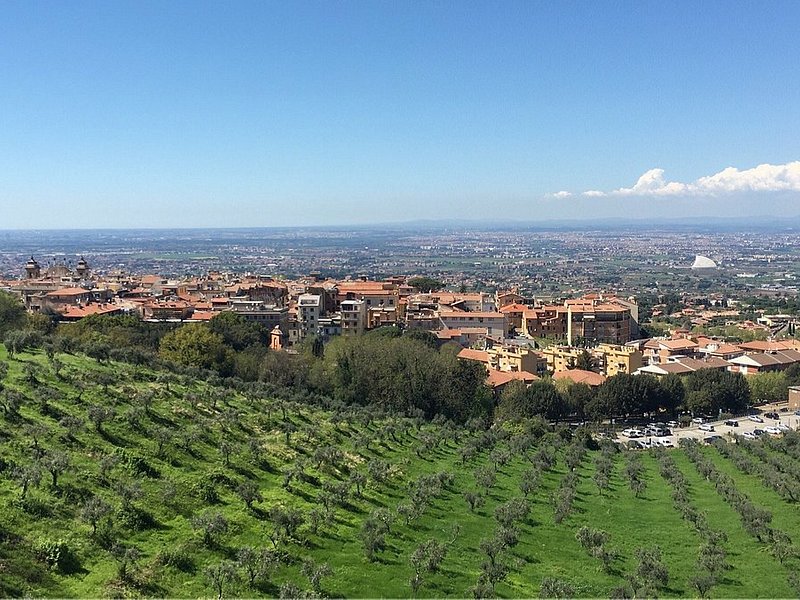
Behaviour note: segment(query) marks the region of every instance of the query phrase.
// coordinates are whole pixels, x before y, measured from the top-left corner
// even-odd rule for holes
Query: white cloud
[[[583,192],[582,196],[595,197],[634,196],[712,196],[744,192],[800,191],[800,160],[780,165],[762,164],[750,169],[740,170],[734,167],[728,167],[713,175],[702,177],[690,183],[667,181],[664,176],[665,170],[658,168],[650,169],[642,175],[632,187],[605,192],[594,190]]]
[[[564,199],[562,198],[568,198],[572,196],[572,193],[568,191],[560,191],[553,194],[552,193],[552,197]]]

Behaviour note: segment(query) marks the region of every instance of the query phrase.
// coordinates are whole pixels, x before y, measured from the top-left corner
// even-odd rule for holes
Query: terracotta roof
[[[87,294],[91,291],[84,288],[73,287],[71,288],[64,288],[57,290],[52,291],[47,293],[46,296],[51,296],[55,297],[60,296],[77,296]]]
[[[763,352],[776,351],[790,349],[796,349],[798,345],[793,341],[769,341],[758,340],[750,342],[746,342],[738,345],[744,350],[749,351]]]
[[[553,377],[555,379],[569,379],[576,383],[583,383],[593,387],[598,386],[605,382],[606,377],[601,374],[589,371],[578,369],[556,372]]]
[[[210,321],[213,317],[217,315],[218,313],[210,311],[199,311],[195,310],[191,315],[190,319],[196,321]]]
[[[460,330],[456,329],[444,329],[432,332],[437,338],[442,339],[450,339],[455,338],[460,336],[461,334]]]
[[[65,319],[80,319],[91,315],[110,314],[122,311],[121,307],[113,304],[88,304],[84,306],[72,305],[67,306],[61,313]]]
[[[520,304],[512,304],[499,308],[499,312],[503,313],[514,312],[526,312],[529,307]]]
[[[459,317],[476,318],[490,318],[501,319],[505,317],[504,313],[495,312],[470,312],[450,310],[441,310],[438,315],[442,318],[455,318]]]
[[[696,343],[690,340],[683,338],[678,338],[680,339],[665,340],[659,341],[659,346],[672,350],[694,349],[698,347]]]
[[[727,354],[740,353],[744,350],[741,347],[733,344],[721,344],[718,348],[710,353],[713,354]]]
[[[496,388],[506,384],[514,380],[519,380],[528,383],[530,383],[540,378],[535,375],[525,371],[514,372],[494,370],[489,370],[486,383],[492,388]]]
[[[489,357],[487,352],[466,348],[459,351],[458,358],[473,360],[484,363],[489,363]]]

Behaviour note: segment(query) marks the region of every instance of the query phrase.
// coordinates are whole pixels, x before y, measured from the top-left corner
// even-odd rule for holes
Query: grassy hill
[[[695,450],[708,459],[758,506],[771,511],[770,530],[800,536],[798,506],[712,447],[633,457],[610,449],[585,451],[583,440],[530,427],[467,428],[379,414],[357,407],[304,405],[268,396],[257,385],[235,391],[170,372],[64,354],[22,353],[11,359],[0,346],[0,362],[10,366],[3,380],[0,444],[0,596],[133,596],[211,597],[245,596],[422,597],[489,595],[508,597],[551,595],[607,596],[646,585],[660,596],[697,596],[702,588],[693,581],[713,571],[713,586],[701,592],[718,597],[787,597],[799,594],[789,583],[800,562],[790,553],[776,553],[775,533],[758,540],[712,478],[700,474]],[[789,470],[798,459],[775,440],[747,454],[764,466],[775,455]],[[650,582],[642,549],[658,546],[669,581]],[[606,531],[609,539],[594,547],[577,539],[582,527]],[[721,567],[708,566],[709,540],[726,552]]]

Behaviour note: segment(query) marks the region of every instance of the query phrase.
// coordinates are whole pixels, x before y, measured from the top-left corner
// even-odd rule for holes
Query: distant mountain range
[[[501,231],[561,230],[565,231],[598,230],[616,231],[622,230],[707,231],[718,232],[760,230],[790,231],[800,229],[800,215],[788,217],[768,216],[740,217],[706,217],[642,218],[628,218],[610,217],[579,219],[514,220],[510,219],[477,220],[463,219],[419,219],[407,221],[344,225],[315,225],[268,227],[179,228],[59,229],[13,230],[0,228],[0,237],[16,236],[20,234],[43,235],[49,236],[53,232],[105,233],[114,236],[124,232],[129,235],[140,233],[148,237],[159,232],[210,233],[226,233],[235,236],[245,232],[340,231],[440,231],[444,230]]]
[[[412,229],[434,229],[509,230],[608,230],[630,229],[645,230],[659,229],[663,230],[724,231],[762,229],[789,230],[800,229],[800,215],[789,217],[766,216],[744,217],[678,217],[666,219],[662,218],[614,218],[522,220],[499,219],[495,220],[415,220],[403,222],[376,224],[367,227],[378,227]]]

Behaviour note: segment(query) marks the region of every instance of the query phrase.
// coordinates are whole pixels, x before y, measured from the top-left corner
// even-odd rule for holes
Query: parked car
[[[659,440],[659,444],[663,447],[667,448],[671,448],[675,446],[674,445],[672,441],[668,439],[661,439],[663,440]]]
[[[658,428],[660,429],[656,429],[654,435],[658,437],[663,437],[668,436],[672,434],[671,430],[667,428]]]
[[[718,435],[711,435],[713,436],[709,436],[705,437],[703,441],[707,444],[711,444],[718,440],[722,440],[722,437]]]
[[[749,432],[743,432],[743,437],[746,439],[750,440],[754,440],[758,437],[755,433],[747,431]]]
[[[749,420],[759,423],[763,423],[764,422],[762,418],[760,416],[756,415],[751,415],[747,418],[749,418]]]
[[[778,427],[774,426],[766,426],[765,429],[766,433],[773,435],[778,435],[782,433],[780,429]]]
[[[646,442],[639,440],[629,440],[626,444],[628,448],[635,449],[645,449],[648,447],[646,443]]]
[[[778,429],[783,432],[790,431],[791,429],[790,427],[785,424],[781,423],[780,422],[777,426]]]
[[[724,425],[731,427],[739,427],[739,422],[735,420],[728,420],[724,422]]]
[[[798,410],[793,413],[797,416],[800,416],[800,410]]]
[[[766,434],[765,430],[763,429],[755,428],[752,433],[757,436],[761,436]]]
[[[765,413],[765,417],[773,419],[778,420],[780,419],[780,415],[776,412],[768,412],[770,413]]]
[[[710,424],[705,423],[700,425],[699,424],[699,429],[703,431],[707,431],[710,432],[714,431],[714,426]]]
[[[694,417],[691,422],[697,424],[703,424],[705,421],[706,420],[702,417]]]
[[[638,438],[644,436],[644,432],[638,429],[634,428],[627,428],[620,433],[625,436],[631,438]]]
[[[667,427],[674,429],[678,427],[679,427],[679,425],[678,421],[671,420],[666,423]]]

